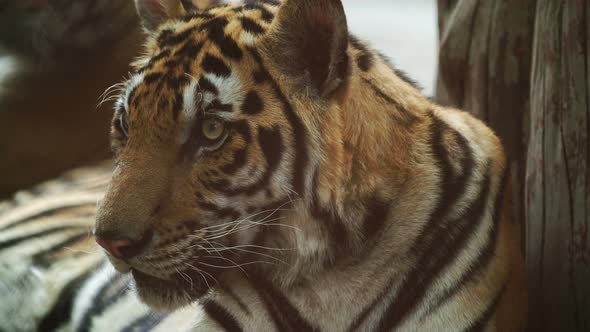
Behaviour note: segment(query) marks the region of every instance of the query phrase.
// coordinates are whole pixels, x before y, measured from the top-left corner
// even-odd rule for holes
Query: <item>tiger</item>
[[[115,158],[112,174],[96,207],[84,217],[95,219],[92,232],[107,261],[95,250],[65,254],[81,272],[65,286],[44,317],[60,316],[60,322],[78,331],[122,330],[263,331],[524,331],[527,311],[525,272],[519,241],[519,225],[511,218],[509,176],[502,144],[486,125],[465,112],[435,104],[365,42],[349,34],[341,0],[271,0],[219,5],[201,11],[188,1],[166,0],[135,0],[137,11],[148,34],[143,58],[139,58],[116,104],[111,131],[111,143]],[[0,237],[6,224],[20,224],[21,216],[7,222],[0,219]],[[80,257],[98,257],[86,269]],[[52,266],[67,258],[43,257]],[[15,241],[7,237],[4,247],[13,246]],[[42,278],[47,281],[65,283],[60,278]],[[56,217],[47,211],[38,218]]]

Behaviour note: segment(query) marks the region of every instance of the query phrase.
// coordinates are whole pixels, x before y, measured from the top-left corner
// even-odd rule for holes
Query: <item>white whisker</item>
[[[204,280],[208,288],[212,288],[211,287],[208,282],[206,278],[203,274],[202,272],[206,272],[201,270],[188,263],[183,263],[188,266],[194,271],[200,274],[201,276]]]

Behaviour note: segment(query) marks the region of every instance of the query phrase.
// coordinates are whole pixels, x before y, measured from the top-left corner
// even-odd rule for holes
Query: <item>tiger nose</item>
[[[122,260],[126,260],[136,256],[142,252],[147,247],[153,236],[153,231],[146,231],[140,238],[136,239],[121,237],[111,233],[99,233],[95,234],[96,242],[114,257]]]

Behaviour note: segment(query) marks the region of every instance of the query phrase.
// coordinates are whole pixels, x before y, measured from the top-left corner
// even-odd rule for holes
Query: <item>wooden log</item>
[[[590,56],[587,51],[590,40],[590,2],[581,0],[556,1],[468,0],[439,0],[440,51],[437,96],[439,102],[468,110],[488,123],[501,137],[511,162],[515,198],[514,214],[526,223],[526,253],[529,283],[530,305],[529,331],[590,331],[590,201]]]
[[[547,1],[537,5],[533,57],[533,67],[531,79],[531,133],[527,158],[526,179],[527,255],[531,308],[530,330],[535,331],[540,330],[563,331],[590,331],[590,206],[590,79],[588,45],[590,41],[590,4],[586,1]]]

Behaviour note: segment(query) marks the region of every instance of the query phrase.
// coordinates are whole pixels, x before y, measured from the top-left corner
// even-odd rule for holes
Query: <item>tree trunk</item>
[[[590,162],[590,71],[587,44],[590,40],[590,3],[582,0],[554,1],[518,0],[439,0],[440,51],[437,96],[439,102],[467,110],[488,123],[501,137],[511,162],[515,195],[514,215],[526,225],[526,251],[530,297],[530,331],[590,331]]]
[[[531,311],[531,329],[536,330],[543,328],[565,331],[590,331],[590,246],[588,230],[590,222],[590,110],[588,103],[590,95],[587,43],[590,39],[590,26],[587,15],[590,6],[587,1],[549,1],[537,7],[533,53],[533,68],[531,78],[531,137],[527,157],[525,206],[529,231],[527,235],[527,258],[530,281],[531,300],[535,305]]]

